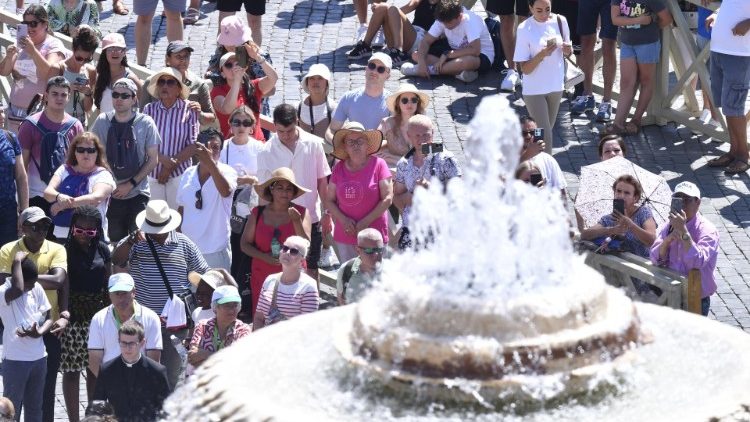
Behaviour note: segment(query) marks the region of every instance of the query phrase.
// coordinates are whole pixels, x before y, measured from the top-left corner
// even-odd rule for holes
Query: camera
[[[248,66],[249,62],[249,56],[244,44],[235,48],[235,53],[237,61],[237,63],[240,67],[245,68]]]
[[[534,142],[539,142],[544,140],[544,128],[538,128],[534,129]]]
[[[427,155],[436,153],[443,152],[444,148],[443,143],[426,143],[421,145],[421,151],[423,155]]]
[[[533,186],[537,187],[541,181],[542,183],[543,178],[541,174],[539,173],[531,173],[530,176],[529,183]]]

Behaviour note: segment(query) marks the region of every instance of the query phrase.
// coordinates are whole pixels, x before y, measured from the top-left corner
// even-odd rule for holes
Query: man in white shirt
[[[136,320],[144,327],[146,340],[143,350],[147,357],[157,362],[160,360],[162,347],[161,322],[158,315],[148,308],[139,304],[135,300],[135,285],[132,276],[127,273],[119,273],[111,275],[108,283],[109,295],[112,304],[97,312],[92,319],[89,331],[88,345],[89,359],[89,369],[97,377],[102,364],[118,357],[121,353],[118,330],[123,323],[132,319]]]
[[[545,186],[560,191],[565,205],[567,198],[567,184],[564,175],[554,157],[544,151],[545,144],[543,139],[535,139],[534,132],[538,128],[535,120],[529,116],[522,116],[520,120],[522,131],[523,144],[520,161],[531,160],[540,171],[545,181]]]
[[[276,132],[264,146],[258,157],[258,175],[261,183],[269,179],[273,171],[280,167],[289,167],[294,173],[296,182],[310,191],[304,194],[294,201],[298,204],[304,206],[310,214],[312,226],[310,251],[307,256],[307,270],[309,275],[317,280],[318,268],[322,242],[322,236],[320,224],[321,216],[321,206],[320,195],[327,191],[327,178],[331,173],[323,148],[323,139],[304,131],[298,127],[298,120],[295,107],[290,104],[281,104],[274,109],[273,116]]]

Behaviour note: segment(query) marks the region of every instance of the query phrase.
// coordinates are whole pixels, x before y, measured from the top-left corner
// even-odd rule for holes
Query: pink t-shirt
[[[350,172],[342,161],[337,162],[333,168],[330,181],[336,185],[337,204],[342,213],[356,221],[360,220],[372,211],[381,200],[379,182],[391,178],[391,173],[385,161],[379,157],[371,156],[366,166],[357,172]],[[342,224],[336,224],[334,231],[334,240],[341,243],[357,245],[356,236],[352,236],[346,233]],[[369,227],[380,231],[387,245],[388,239],[387,218],[386,211],[371,223]]]
[[[30,56],[23,50],[20,51],[14,66],[14,82],[11,90],[10,101],[13,105],[25,110],[29,105],[34,95],[38,93],[44,93],[46,87],[47,79],[39,79],[36,73],[36,66]],[[68,52],[61,41],[51,35],[47,35],[44,41],[36,46],[41,55],[46,58],[53,53],[58,53],[63,61],[67,56]]]

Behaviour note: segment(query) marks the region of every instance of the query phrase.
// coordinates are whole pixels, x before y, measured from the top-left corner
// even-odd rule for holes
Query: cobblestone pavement
[[[705,156],[728,150],[728,145],[713,143],[671,123],[665,127],[646,126],[641,136],[628,139],[628,157],[647,169],[663,175],[673,188],[679,181],[688,180],[698,183],[704,197],[700,210],[720,229],[721,247],[717,270],[718,292],[712,299],[711,318],[750,332],[750,285],[749,237],[750,215],[748,189],[750,180],[747,175],[728,177],[721,171],[707,168]],[[334,72],[334,82],[330,93],[335,99],[351,88],[361,86],[364,81],[364,61],[349,63],[344,54],[351,44],[356,20],[351,2],[339,0],[311,0],[291,1],[269,0],[263,23],[263,48],[271,53],[275,67],[280,76],[275,95],[271,99],[271,107],[283,102],[294,102],[300,100],[299,80],[312,63],[326,63]],[[499,74],[491,73],[468,85],[449,77],[410,81],[431,94],[432,99],[427,113],[437,122],[436,138],[445,142],[447,148],[463,158],[461,142],[466,138],[466,126],[481,98],[487,95],[498,94]],[[580,167],[598,161],[597,144],[599,126],[586,116],[571,117],[567,99],[561,106],[555,131],[554,154],[566,175],[572,196],[576,193]],[[215,47],[218,14],[213,3],[203,3],[203,15],[197,25],[185,27],[185,37],[196,50],[192,55],[191,70],[201,75]],[[134,46],[136,34],[134,30],[135,16],[113,15],[110,9],[102,14],[102,33],[121,32],[130,46]],[[165,23],[160,16],[161,3],[152,27],[153,36],[148,65],[155,70],[162,67],[167,44]],[[403,76],[394,69],[386,87],[394,92]],[[67,420],[61,394],[59,394],[57,419]],[[9,11],[14,9],[13,0],[0,0],[0,5]],[[519,107],[523,107],[522,101],[504,93]],[[128,51],[129,60],[135,63],[135,50]],[[481,3],[477,2],[474,10],[483,14]],[[126,4],[132,9],[132,0],[125,0]],[[111,8],[111,2],[105,2],[105,8]]]

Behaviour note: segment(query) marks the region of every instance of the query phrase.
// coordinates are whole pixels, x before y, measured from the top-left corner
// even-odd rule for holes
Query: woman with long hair
[[[96,71],[94,66],[90,64],[93,58],[99,43],[97,36],[89,26],[82,26],[72,41],[72,55],[63,62],[59,62],[51,68],[48,77],[62,76],[69,82],[71,87],[70,98],[65,107],[66,112],[80,121],[86,128],[86,113],[92,110],[94,85],[96,79]]]
[[[118,33],[109,33],[102,41],[102,52],[96,67],[96,81],[93,95],[94,103],[103,114],[114,110],[111,94],[112,94],[112,84],[121,78],[128,78],[134,81],[139,90],[142,88],[143,82],[129,69],[126,54],[126,44],[123,36]]]
[[[97,207],[101,215],[106,216],[110,196],[116,185],[107,161],[103,146],[98,137],[93,132],[85,132],[76,136],[71,142],[68,148],[66,162],[56,170],[44,192],[45,199],[52,204],[50,210],[55,224],[54,235],[59,239],[65,238],[69,232],[70,222],[73,209],[84,205],[91,205]],[[102,235],[106,240],[107,221],[103,216],[103,225],[105,231]]]
[[[70,227],[65,244],[67,255],[67,269],[69,288],[69,308],[71,316],[70,322],[62,337],[62,354],[60,370],[63,374],[62,385],[69,421],[79,421],[79,388],[80,373],[86,371],[86,386],[89,403],[93,395],[96,378],[88,368],[88,336],[90,322],[94,315],[108,304],[107,287],[108,278],[111,274],[111,255],[107,244],[104,240],[103,217],[98,209],[90,205],[84,205],[73,210]]]
[[[418,114],[425,114],[425,109],[429,102],[429,96],[410,83],[400,84],[398,90],[386,99],[387,105],[392,115],[383,119],[378,129],[384,134],[385,141],[380,151],[376,155],[384,159],[390,168],[394,168],[400,158],[407,154],[411,147],[411,143],[407,136],[408,122],[411,117]]]

